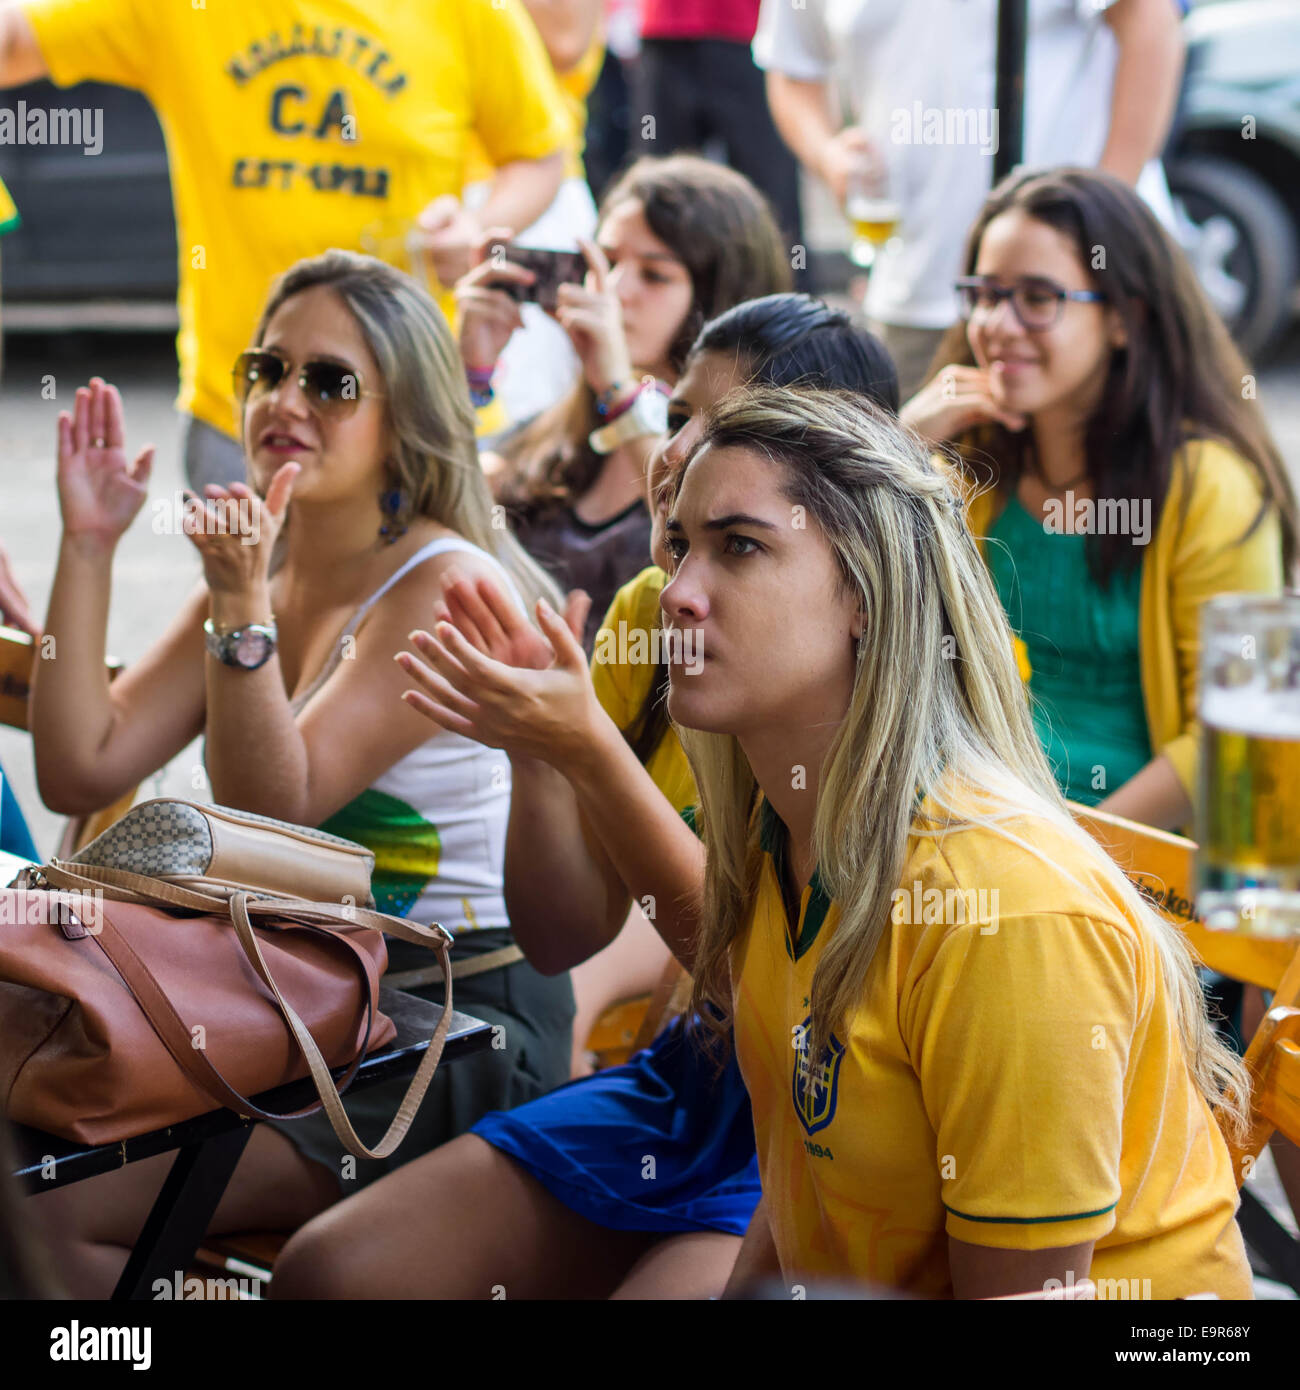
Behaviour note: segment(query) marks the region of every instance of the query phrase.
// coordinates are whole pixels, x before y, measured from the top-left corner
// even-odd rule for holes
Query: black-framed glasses
[[[316,360],[303,363],[298,369],[297,383],[311,408],[337,417],[352,414],[364,397],[379,397],[383,394],[367,390],[360,373],[340,363]],[[294,366],[286,356],[273,349],[253,349],[240,354],[232,371],[233,392],[241,406],[266,395],[278,387]]]
[[[1080,302],[1105,302],[1107,296],[1097,291],[1066,289],[1052,281],[1037,277],[1026,277],[1006,286],[988,277],[971,276],[958,279],[955,283],[961,318],[969,320],[977,313],[990,314],[1005,300],[1010,300],[1017,319],[1026,331],[1039,332],[1051,329],[1058,322],[1067,301]]]

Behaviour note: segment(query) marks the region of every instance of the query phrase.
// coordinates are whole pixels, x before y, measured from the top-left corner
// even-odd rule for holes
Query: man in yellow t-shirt
[[[187,471],[194,487],[244,474],[228,373],[249,339],[272,279],[298,260],[334,247],[368,249],[402,265],[418,219],[438,278],[447,285],[468,267],[471,246],[484,226],[526,227],[550,204],[558,186],[572,125],[537,31],[516,0],[270,0],[254,5],[166,3],[162,0],[23,0],[22,7],[0,13],[0,85],[13,85],[49,75],[60,86],[94,79],[139,89],[152,101],[167,139],[178,230],[181,387],[177,406],[193,420],[187,437]],[[488,201],[474,214],[459,204],[471,136],[477,136],[497,171]]]
[[[1007,1250],[1055,1249],[1094,1243],[1089,1270],[1100,1297],[1171,1299],[1210,1291],[1224,1298],[1251,1298],[1251,1279],[1235,1214],[1238,1199],[1225,1140],[1188,1071],[1155,943],[1129,916],[1099,872],[1053,828],[1025,819],[1005,827],[1042,850],[1047,863],[981,826],[912,839],[886,934],[869,971],[859,1009],[836,1029],[814,1068],[805,1041],[813,974],[835,934],[840,911],[814,875],[788,923],[781,888],[786,829],[765,800],[760,803],[761,879],[751,923],[734,946],[731,961],[737,1057],[752,1100],[766,1219],[783,1274],[888,1285],[926,1297],[952,1297],[948,1240]]]

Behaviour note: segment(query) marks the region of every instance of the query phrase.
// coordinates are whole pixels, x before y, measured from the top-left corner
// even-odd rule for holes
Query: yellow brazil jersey
[[[20,218],[16,207],[5,185],[0,181],[0,236],[17,228],[20,224]]]
[[[947,1241],[1031,1251],[1095,1241],[1090,1274],[1101,1297],[1172,1298],[1194,1293],[1249,1299],[1251,1280],[1235,1215],[1237,1197],[1225,1141],[1188,1073],[1154,943],[1084,856],[1054,827],[1019,817],[1006,828],[1044,850],[1048,863],[981,826],[950,830],[940,840],[913,835],[888,928],[870,968],[859,1010],[837,1026],[816,1068],[796,1045],[809,1021],[812,974],[838,928],[840,911],[815,878],[804,891],[793,931],[787,925],[778,875],[786,835],[778,816],[760,802],[761,879],[750,924],[735,946],[731,960],[737,1056],[752,1102],[765,1206],[784,1273],[868,1281],[932,1297],[952,1296]]]
[[[256,4],[211,0],[201,8],[179,0],[25,0],[24,6],[54,82],[109,81],[141,90],[152,101],[167,139],[179,238],[181,407],[229,434],[237,427],[228,376],[235,357],[248,345],[271,281],[295,261],[334,247],[373,251],[401,265],[406,260],[405,236],[421,209],[441,194],[461,195],[470,136],[476,134],[495,164],[544,157],[567,145],[572,118],[559,97],[540,36],[517,0],[261,0]]]
[[[635,722],[653,686],[661,651],[661,613],[659,597],[668,577],[656,566],[649,566],[618,591],[602,623],[594,645],[591,667],[593,683],[600,703],[621,730],[627,731]],[[668,728],[644,765],[652,779],[679,812],[695,804],[697,795],[688,761],[674,730]]]

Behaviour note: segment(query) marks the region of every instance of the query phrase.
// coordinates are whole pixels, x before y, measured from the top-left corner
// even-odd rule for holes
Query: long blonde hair
[[[409,276],[373,257],[338,249],[298,262],[275,282],[257,327],[256,342],[261,342],[271,317],[285,301],[311,288],[324,287],[336,292],[354,316],[380,369],[393,447],[388,484],[405,495],[410,514],[431,518],[496,557],[510,574],[529,607],[541,596],[557,607],[561,599],[556,585],[515,540],[502,509],[495,506],[478,457],[473,410],[469,400],[463,363],[445,317],[430,295]]]
[[[979,824],[1009,840],[1083,888],[1066,867],[1004,824],[1012,819],[1039,819],[1061,833],[1082,863],[1096,870],[1155,944],[1192,1079],[1228,1129],[1239,1134],[1246,1124],[1249,1083],[1243,1064],[1212,1032],[1191,951],[1178,929],[1158,914],[1067,809],[1034,730],[1005,615],[965,519],[955,477],[935,466],[920,443],[860,397],[842,392],[757,388],[732,394],[709,415],[697,448],[735,446],[757,451],[785,468],[787,495],[822,532],[836,557],[845,590],[860,602],[865,622],[849,706],[822,768],[811,846],[821,881],[842,912],[839,925],[816,969],[811,990],[810,1056],[820,1056],[833,1028],[859,1005],[872,961],[889,925],[894,892],[901,879],[911,834],[935,834]],[[761,863],[753,832],[758,783],[736,736],[679,729],[701,795],[697,821],[709,854],[696,956],[693,1006],[712,1033],[723,1034],[730,1019],[729,950],[747,926]],[[922,790],[938,813],[922,818]]]

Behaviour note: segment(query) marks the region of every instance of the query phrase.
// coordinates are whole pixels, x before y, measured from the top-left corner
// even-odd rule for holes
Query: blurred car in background
[[[1261,360],[1293,320],[1300,273],[1300,3],[1296,0],[1220,0],[1195,7],[1185,22],[1187,63],[1179,115],[1165,155],[1166,172],[1180,221],[1179,237],[1208,295],[1248,357]]]
[[[1248,357],[1262,359],[1293,320],[1300,277],[1300,0],[1201,0],[1186,19],[1187,65],[1178,115],[1164,158],[1179,221],[1179,236],[1205,289]],[[63,90],[43,82],[0,93],[0,107],[87,107],[103,109],[103,151],[89,159],[79,147],[0,145],[0,173],[21,212],[22,227],[5,239],[2,271],[6,327],[15,330],[67,326],[175,328],[176,242],[163,135],[149,102],[135,92],[96,83]]]
[[[94,82],[64,89],[44,81],[0,93],[0,109],[102,109],[102,151],[89,157],[80,145],[0,145],[0,174],[20,212],[21,226],[4,240],[1,262],[6,330],[69,326],[176,329],[177,247],[164,138],[151,105],[140,93]]]

